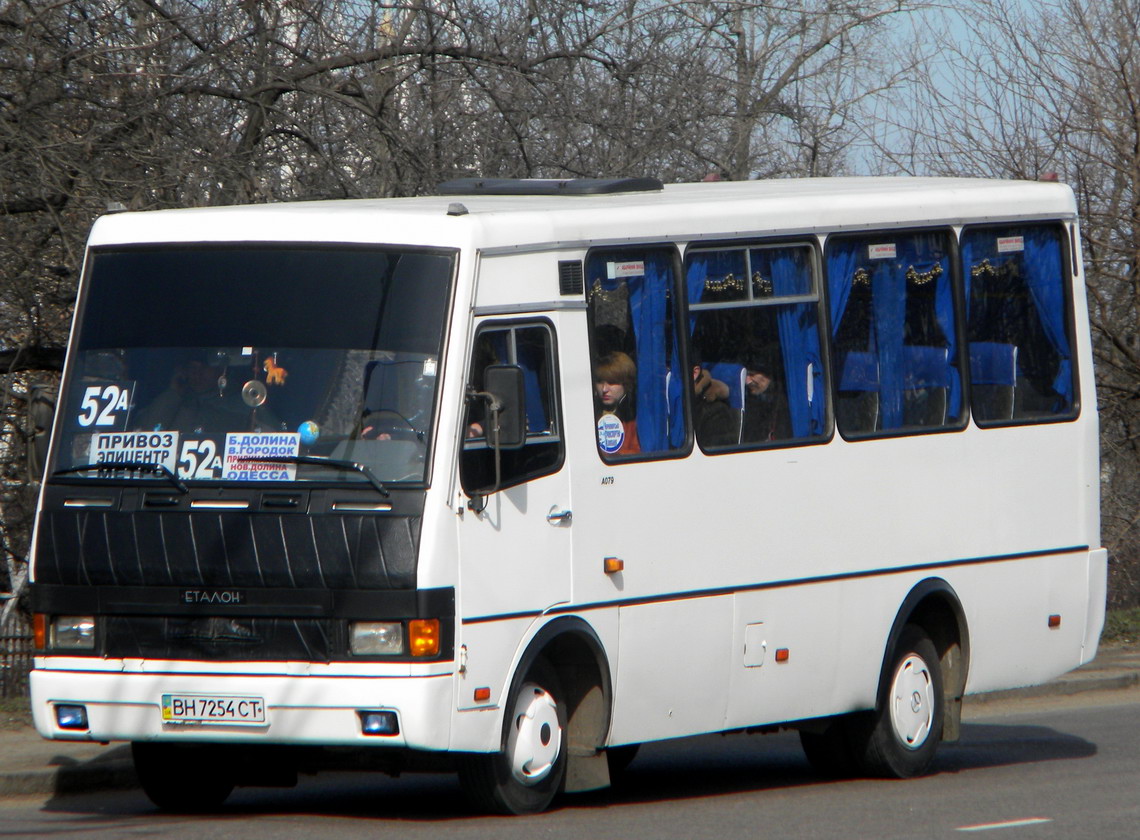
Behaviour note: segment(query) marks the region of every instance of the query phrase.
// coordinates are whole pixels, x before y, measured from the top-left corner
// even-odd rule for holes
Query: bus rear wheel
[[[937,651],[928,634],[917,625],[906,625],[895,646],[888,675],[878,707],[875,711],[853,717],[848,723],[848,742],[859,768],[868,775],[892,778],[908,778],[921,775],[930,767],[941,739],[945,711],[942,674]]]
[[[561,789],[566,767],[566,738],[567,720],[564,695],[556,672],[541,660],[533,665],[523,680],[517,681],[507,704],[500,752],[465,755],[459,765],[460,782],[468,798],[481,810],[506,814],[525,814],[541,812],[547,808]]]
[[[849,720],[845,717],[831,719],[821,731],[801,729],[799,733],[802,748],[811,767],[819,774],[831,778],[848,778],[856,775],[858,769],[849,744],[848,737]]]
[[[132,742],[132,755],[139,783],[147,797],[160,809],[178,813],[202,813],[218,809],[232,792],[235,782],[228,768],[228,762],[222,759],[217,748],[204,744],[171,744],[144,742]]]

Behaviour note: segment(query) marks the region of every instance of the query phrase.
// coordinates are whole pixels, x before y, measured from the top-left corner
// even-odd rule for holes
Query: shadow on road
[[[563,797],[555,809],[604,808],[821,785],[862,785],[909,784],[877,780],[835,781],[819,777],[810,769],[794,732],[767,736],[747,735],[706,736],[646,745],[620,782],[609,790]],[[332,773],[304,779],[296,789],[238,789],[221,811],[209,817],[168,817],[172,820],[204,819],[225,821],[259,815],[321,815],[347,817],[372,817],[411,823],[494,818],[476,816],[465,802],[454,776],[410,774],[397,779],[367,773]],[[1034,725],[964,724],[960,742],[942,747],[934,769],[934,775],[1013,765],[1089,758],[1097,753],[1095,743],[1046,727]],[[46,804],[46,810],[113,818],[134,815],[154,817],[154,809],[140,791],[126,791],[96,795],[56,797]]]

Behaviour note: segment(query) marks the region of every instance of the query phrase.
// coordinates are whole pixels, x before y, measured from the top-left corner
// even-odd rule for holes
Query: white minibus
[[[143,789],[158,806],[182,811],[219,807],[236,785],[291,784],[299,773],[334,767],[455,770],[476,806],[508,814],[544,810],[556,795],[607,787],[644,743],[705,733],[795,727],[811,764],[823,773],[909,777],[930,769],[938,743],[957,738],[964,695],[1044,682],[1094,658],[1105,610],[1106,552],[1100,545],[1096,400],[1074,194],[1061,183],[915,178],[845,178],[664,185],[650,178],[555,180],[466,179],[441,184],[437,196],[124,213],[99,218],[90,237],[34,538],[32,598],[37,648],[31,691],[37,729],[50,739],[130,742]]]

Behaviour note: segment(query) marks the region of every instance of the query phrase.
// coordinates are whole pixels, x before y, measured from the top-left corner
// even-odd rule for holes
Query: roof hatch
[[[439,195],[511,195],[515,196],[594,195],[617,193],[659,191],[663,189],[663,183],[655,178],[632,177],[607,179],[593,178],[565,179],[545,179],[465,178],[443,182],[436,187]]]

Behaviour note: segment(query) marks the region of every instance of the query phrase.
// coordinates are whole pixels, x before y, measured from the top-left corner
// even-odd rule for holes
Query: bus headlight
[[[404,653],[404,637],[402,622],[387,622],[359,621],[349,623],[349,641],[350,651],[356,655],[398,655]]]
[[[93,616],[56,616],[51,619],[48,642],[49,647],[57,649],[78,650],[95,650],[95,620]]]

